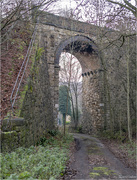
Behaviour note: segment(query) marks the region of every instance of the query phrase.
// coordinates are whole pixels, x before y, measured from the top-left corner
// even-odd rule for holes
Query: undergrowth
[[[136,142],[131,142],[133,143],[129,142],[124,143],[126,144],[122,144],[120,145],[120,149],[124,150],[123,149],[125,150],[123,151],[126,151],[128,155],[128,157],[132,159],[136,159],[136,153],[137,147],[136,146]]]
[[[54,134],[55,132],[49,133],[52,134],[47,137],[43,137],[37,144],[37,146],[32,146],[28,148],[25,148],[21,147],[10,153],[0,154],[1,167],[0,174],[0,179],[27,179],[31,180],[36,179],[48,179],[53,180],[63,175],[64,169],[65,171],[65,166],[66,162],[68,159],[69,148],[70,144],[73,140],[72,136],[68,135],[64,136],[59,133]]]
[[[124,133],[126,132],[122,132],[120,133],[119,131],[113,134],[112,135],[111,131],[103,131],[103,133],[101,133],[100,137],[104,139],[110,140],[112,143],[112,141],[116,142],[119,146],[120,149],[126,153],[128,158],[132,159],[136,159],[136,150],[137,150],[135,138],[134,140],[133,138],[131,143],[128,139],[128,134]]]

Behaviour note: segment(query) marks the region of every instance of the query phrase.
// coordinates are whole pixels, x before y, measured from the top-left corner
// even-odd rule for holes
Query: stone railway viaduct
[[[29,81],[27,90],[24,99],[20,114],[23,118],[19,119],[13,119],[8,126],[13,128],[10,129],[11,133],[4,133],[4,131],[7,131],[7,120],[3,121],[2,146],[2,151],[4,151],[15,148],[21,145],[24,146],[35,145],[49,130],[53,130],[57,121],[58,111],[59,106],[58,102],[59,96],[59,61],[61,53],[65,51],[74,55],[79,61],[81,65],[82,69],[83,85],[82,89],[83,93],[82,101],[83,105],[83,116],[81,124],[83,132],[88,133],[95,133],[99,130],[101,130],[104,124],[104,120],[103,91],[102,79],[103,75],[103,69],[101,64],[101,60],[98,47],[97,48],[98,35],[101,28],[87,23],[69,19],[44,12],[45,13],[40,14],[37,34],[36,43],[39,47],[44,49],[41,58],[37,61],[36,59],[33,66],[33,70]]]
[[[68,52],[74,55],[78,59],[80,63],[82,68],[83,84],[83,114],[83,120],[82,125],[83,129],[87,132],[94,131],[101,128],[102,123],[103,119],[103,113],[101,105],[102,104],[101,100],[100,83],[101,69],[101,65],[97,47],[96,43],[99,30],[99,27],[86,23],[62,17],[47,13],[43,13],[39,19],[39,24],[38,29],[39,33],[38,35],[40,46],[45,48],[46,54],[46,60],[48,64],[48,68],[50,83],[50,89],[53,105],[54,113],[54,117],[56,120],[58,111],[59,75],[59,62],[60,56],[63,51]]]

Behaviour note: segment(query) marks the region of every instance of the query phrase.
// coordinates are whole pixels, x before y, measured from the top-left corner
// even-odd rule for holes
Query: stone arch
[[[96,52],[98,50],[97,46],[94,42],[93,40],[86,36],[78,35],[74,36],[73,36],[61,42],[58,47],[55,53],[55,64],[59,64],[59,59],[60,55],[64,48],[65,47],[72,43],[76,41],[78,41],[87,43],[92,46],[92,47]]]
[[[82,67],[82,70],[83,74],[99,68],[99,64],[98,52],[98,48],[96,44],[95,44],[93,40],[86,36],[78,35],[74,36],[73,36],[61,42],[57,48],[55,54],[55,58],[54,62],[57,66],[59,63],[59,59],[62,52],[65,51],[70,53],[74,55],[79,61]],[[70,51],[73,49],[73,51],[73,52]],[[72,49],[72,45],[73,47]]]
[[[101,114],[100,99],[99,77],[100,63],[98,52],[98,48],[94,42],[93,40],[86,36],[80,35],[76,35],[62,41],[58,46],[55,52],[54,63],[57,68],[59,64],[59,59],[62,52],[64,51],[68,52],[72,54],[78,59],[80,63],[82,68],[83,86],[83,93],[82,97],[83,101],[83,120],[81,123],[83,130],[87,133],[95,132],[96,130],[100,129],[100,126],[102,122]],[[58,75],[57,78],[59,78]],[[54,93],[57,94],[57,93],[58,92]]]

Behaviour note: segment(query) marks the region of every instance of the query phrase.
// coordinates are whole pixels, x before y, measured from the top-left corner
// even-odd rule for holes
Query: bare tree
[[[72,112],[72,118],[75,128],[76,129],[78,125],[79,119],[79,97],[80,97],[82,92],[81,91],[81,72],[81,68],[80,64],[77,59],[73,56],[67,53],[63,53],[63,56],[60,61],[61,68],[60,73],[60,84],[64,84],[68,86],[69,88],[69,93],[71,98]]]
[[[25,1],[27,0],[23,0],[15,1],[17,0],[6,1],[2,0],[1,3],[1,27],[0,31],[4,32],[0,35],[2,35],[2,40],[6,38],[5,37],[8,33],[12,32],[11,31],[17,24],[20,20],[23,21],[29,21],[29,24],[32,17],[32,12],[34,9],[37,10],[37,12],[40,8],[42,10],[46,10],[50,7],[48,6],[53,6],[53,3],[57,2],[57,0],[38,0],[40,1],[31,0]],[[36,11],[34,12],[37,13]],[[34,17],[34,14],[33,15]]]
[[[110,0],[106,0],[109,2],[113,4],[119,5],[120,7],[124,8],[129,11],[133,13],[133,14],[137,19],[137,7],[130,2],[126,0],[122,0],[124,1],[122,3],[117,1]],[[135,1],[135,3],[136,3],[136,2]]]

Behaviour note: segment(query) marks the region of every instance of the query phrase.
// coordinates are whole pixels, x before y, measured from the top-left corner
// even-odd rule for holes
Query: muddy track
[[[91,179],[121,179],[125,180],[132,179],[136,179],[136,173],[132,169],[125,167],[125,165],[117,158],[111,153],[105,145],[101,143],[101,141],[96,138],[83,134],[73,134],[75,140],[76,146],[76,150],[74,154],[74,161],[70,164],[70,168],[75,170],[77,173],[72,177],[69,179],[78,179],[76,180],[84,179],[82,180]],[[70,178],[66,178],[67,180]]]

